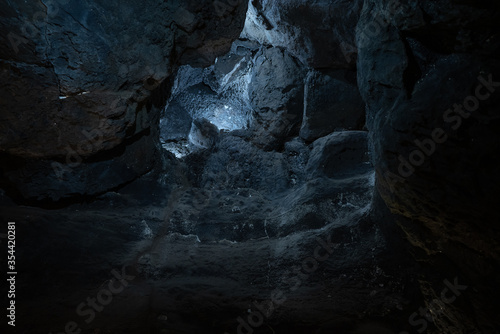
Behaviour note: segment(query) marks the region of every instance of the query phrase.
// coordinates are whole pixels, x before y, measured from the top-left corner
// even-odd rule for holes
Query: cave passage
[[[389,334],[498,333],[500,253],[497,204],[500,182],[498,171],[500,80],[498,27],[500,13],[492,2],[410,0],[406,1],[345,0],[222,0],[178,1],[58,0],[36,3],[1,0],[0,41],[0,205],[2,260],[9,279],[5,297],[8,333],[125,334],[277,334],[292,333]]]

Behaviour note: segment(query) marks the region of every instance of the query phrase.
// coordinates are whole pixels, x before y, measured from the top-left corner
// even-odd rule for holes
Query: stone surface
[[[173,94],[164,110],[161,122],[161,137],[163,141],[176,142],[185,138],[186,128],[178,126],[179,119],[187,117],[186,112],[193,118],[205,118],[222,130],[227,131],[238,129],[251,129],[252,140],[255,144],[268,150],[282,149],[283,144],[287,137],[291,137],[297,132],[302,119],[304,100],[304,82],[305,70],[302,64],[285,50],[278,48],[263,46],[258,47],[252,42],[237,39],[229,53],[217,59],[216,63],[201,72],[189,67],[181,68],[174,82]]]
[[[257,0],[249,2],[249,8],[242,37],[255,40],[261,43],[285,48],[303,63],[315,68],[355,68],[357,54],[354,29],[357,23],[362,6],[362,1],[322,0],[313,2],[302,0],[281,1],[265,0]]]
[[[45,178],[42,184],[57,183],[57,175],[46,168],[47,163],[61,163],[67,167],[68,149],[76,152],[84,167],[88,159],[107,160],[100,169],[122,154],[130,143],[146,136],[151,136],[150,141],[157,141],[157,127],[160,112],[172,86],[167,79],[180,63],[207,67],[218,56],[228,51],[233,40],[238,37],[243,26],[247,2],[231,2],[221,9],[212,2],[153,2],[146,6],[135,2],[62,0],[33,5],[26,3],[3,1],[0,31],[3,48],[0,52],[1,70],[1,100],[0,151],[8,156],[3,161],[22,158],[34,169],[39,164],[38,178]],[[46,198],[54,200],[88,192],[81,192],[92,181],[82,167],[67,184]],[[101,189],[110,189],[132,180],[134,176],[125,174],[102,185]],[[28,186],[30,192],[20,191],[31,199],[44,197],[44,188],[37,188],[36,182]],[[11,188],[16,189],[22,186],[16,182],[17,176],[9,174],[4,182]],[[148,143],[143,152],[148,153],[146,160],[152,159],[155,151]],[[148,163],[135,172],[142,174],[149,170]],[[121,158],[129,169],[135,162]]]
[[[392,247],[399,244],[399,235],[389,213],[380,206],[371,206],[374,183],[373,168],[361,173],[350,166],[365,165],[366,159],[362,153],[351,157],[347,173],[332,175],[310,173],[308,169],[323,170],[314,154],[320,145],[315,144],[312,149],[298,137],[285,143],[283,152],[262,150],[249,140],[247,129],[221,134],[211,150],[200,150],[179,161],[167,153],[163,158],[169,167],[162,172],[150,173],[115,192],[109,192],[88,203],[77,204],[55,210],[16,206],[0,193],[0,219],[15,220],[24,244],[37,245],[36,253],[29,247],[19,246],[20,268],[24,275],[18,279],[18,318],[31,320],[18,324],[17,328],[32,333],[61,332],[71,320],[84,332],[143,333],[146,327],[150,333],[238,333],[244,325],[258,334],[327,332],[362,333],[375,329],[389,333],[407,329],[405,307],[412,311],[419,300],[413,265],[408,253],[392,251]],[[126,278],[126,285],[120,292],[112,294],[112,300],[91,318],[87,298],[105,299],[111,282],[115,288],[119,282],[116,275]],[[353,131],[337,142],[337,149],[353,144],[345,138],[360,139],[359,149],[366,153],[366,135]],[[41,303],[50,303],[52,308],[40,308]]]
[[[276,47],[264,48],[256,55],[254,68],[248,90],[249,99],[255,113],[253,127],[257,131],[255,143],[267,149],[277,149],[282,143],[284,138],[290,135],[293,130],[301,124],[304,99],[304,83],[305,71],[301,64],[286,51]]]
[[[160,121],[160,138],[161,142],[176,141],[184,139],[187,139],[190,130],[193,117],[183,105],[176,100],[169,102],[167,110],[161,118]]]
[[[218,130],[225,131],[248,128],[252,122],[253,117],[248,92],[248,88],[253,66],[254,55],[257,50],[251,50],[245,47],[246,52],[241,56],[236,53],[236,47],[233,43],[232,49],[229,53],[216,59],[215,64],[203,69],[195,68],[187,65],[180,68],[175,77],[171,96],[166,106],[162,112],[160,123],[160,139],[164,148],[180,157],[184,156],[197,149],[187,141],[191,128],[191,120],[204,118],[216,126]],[[249,44],[243,42],[242,45]]]
[[[371,168],[370,158],[368,154],[367,133],[359,131],[344,131],[342,132],[337,132],[319,139],[314,142],[307,168],[308,175],[317,176],[325,176],[335,178],[340,178],[352,175],[367,173]]]
[[[312,141],[328,134],[336,130],[361,130],[365,122],[365,105],[358,90],[355,77],[357,73],[350,71],[338,70],[327,74],[316,71],[309,72],[306,78],[304,98],[304,112],[300,134],[301,137],[308,141]]]
[[[495,23],[499,18],[497,7],[491,2],[456,2],[443,0],[439,1],[378,2],[366,1],[357,31],[359,52],[358,67],[358,81],[361,93],[367,104],[367,124],[371,139],[371,148],[378,181],[378,189],[393,212],[401,216],[399,221],[411,243],[418,249],[417,256],[425,265],[428,273],[422,283],[422,290],[426,296],[427,306],[442,292],[444,279],[452,280],[456,277],[469,288],[455,304],[442,306],[442,311],[435,317],[436,333],[478,332],[493,333],[499,326],[497,312],[500,307],[497,291],[499,266],[498,222],[499,216],[495,203],[500,186],[500,179],[494,166],[498,165],[498,140],[499,126],[497,113],[499,102],[498,86],[487,88],[482,81],[499,81],[498,57],[500,44]],[[466,109],[474,110],[470,115]]]

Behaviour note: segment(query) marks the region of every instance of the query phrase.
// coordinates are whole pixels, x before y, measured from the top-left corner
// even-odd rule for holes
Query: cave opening
[[[206,68],[194,68],[189,65],[181,66],[177,72],[172,89],[171,96],[164,109],[160,121],[160,139],[163,148],[173,153],[176,157],[181,158],[194,151],[201,148],[211,148],[219,133],[250,128],[253,119],[251,106],[248,94],[252,68],[250,49],[245,53],[238,54],[233,51],[236,47],[234,43],[231,51],[226,55],[216,58],[214,64]]]

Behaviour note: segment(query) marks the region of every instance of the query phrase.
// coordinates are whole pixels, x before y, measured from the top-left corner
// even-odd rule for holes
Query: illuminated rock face
[[[267,150],[279,149],[289,137],[293,137],[292,133],[300,127],[304,106],[304,79],[307,68],[283,49],[261,45],[255,42],[249,43],[240,39],[234,42],[230,52],[216,60],[215,64],[202,70],[182,66],[177,75],[172,95],[162,115],[160,136],[165,147],[177,152],[180,146],[184,145],[189,131],[184,127],[183,133],[179,133],[179,120],[188,115],[192,119],[205,118],[221,130],[226,131],[248,129],[252,134],[252,141],[257,145]],[[324,134],[331,133],[332,129]]]
[[[209,149],[213,147],[217,140],[219,135],[219,129],[213,124],[205,118],[198,118],[193,121],[192,124],[189,135],[190,142],[199,147]]]
[[[303,63],[314,68],[322,69],[331,68],[354,68],[356,64],[355,29],[363,3],[362,1],[322,0],[313,2],[302,0],[279,1],[267,0],[256,0],[250,2],[242,37],[258,41],[263,44],[285,48]]]

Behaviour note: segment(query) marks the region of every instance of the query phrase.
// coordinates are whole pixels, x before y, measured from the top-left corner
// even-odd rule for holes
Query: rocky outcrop
[[[194,119],[189,134],[189,138],[190,142],[199,147],[206,148],[210,148],[214,145],[218,138],[219,134],[219,129],[213,124],[205,118]]]
[[[427,299],[427,306],[432,310],[437,333],[493,332],[500,327],[496,313],[500,307],[497,290],[500,254],[497,223],[500,217],[495,203],[500,186],[500,180],[495,166],[499,163],[497,153],[499,126],[497,113],[500,101],[500,68],[498,64],[499,41],[496,26],[499,16],[498,8],[492,2],[414,1],[374,1],[366,0],[357,30],[357,41],[359,50],[358,69],[358,80],[361,93],[367,104],[367,125],[370,132],[372,153],[378,180],[378,189],[393,212],[403,217],[399,220],[410,242],[419,249],[417,257],[428,265],[429,273],[422,282],[422,289]],[[451,281],[455,278],[469,288],[456,303],[444,303],[441,294],[444,279]]]
[[[273,47],[268,49],[264,47],[257,55],[248,90],[249,99],[254,111],[254,122],[253,127],[256,131],[255,142],[266,149],[275,149],[282,146],[284,139],[296,128],[300,125],[302,119],[304,100],[304,83],[305,71],[301,64],[285,50]]]
[[[328,134],[336,130],[361,130],[365,122],[365,104],[360,95],[357,86],[355,77],[356,73],[352,71],[342,70],[337,70],[326,74],[316,71],[309,72],[306,78],[304,98],[304,111],[302,123],[300,131],[300,136],[307,141],[312,141]]]
[[[159,114],[169,94],[171,84],[167,78],[175,71],[178,64],[191,64],[197,66],[208,66],[218,56],[228,51],[233,40],[238,37],[243,26],[247,6],[246,2],[200,2],[168,2],[158,1],[145,5],[133,2],[61,1],[48,3],[40,2],[35,5],[9,2],[3,5],[0,30],[4,47],[0,52],[1,66],[1,128],[0,151],[2,155],[3,184],[20,198],[58,200],[76,195],[89,195],[102,192],[128,182],[150,170],[157,147]],[[122,167],[113,167],[112,159],[122,160]],[[151,163],[135,164],[138,158]],[[137,152],[123,156],[128,149]],[[114,175],[96,179],[96,175]]]
[[[367,144],[367,136],[366,132],[356,131],[346,131],[334,133],[319,139],[314,142],[307,168],[307,172],[313,176],[319,176],[323,175],[332,178],[340,178],[355,174],[363,174],[372,169],[368,153]]]
[[[262,0],[252,0],[250,4],[242,37],[255,40],[261,43],[285,48],[303,63],[315,68],[355,68],[357,51],[355,45],[355,35],[354,30],[357,23],[362,5],[362,1],[324,0],[311,2],[303,0],[284,1]]]

